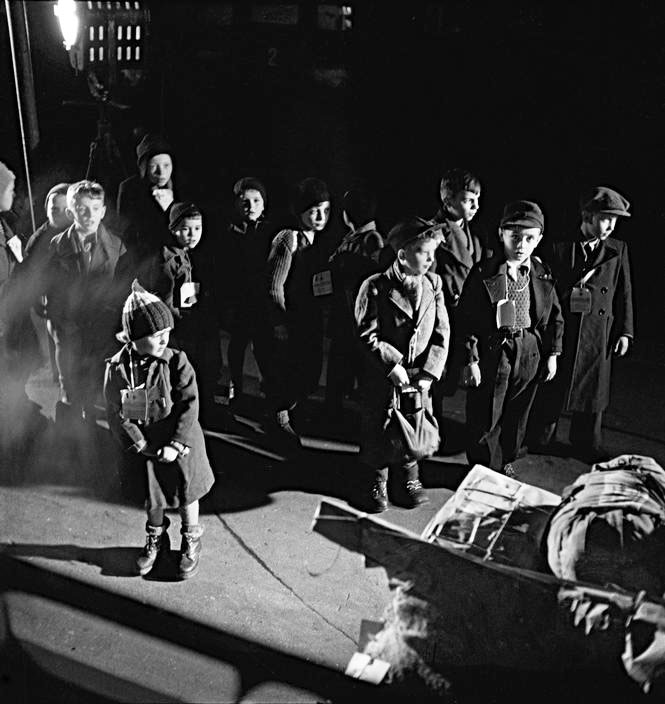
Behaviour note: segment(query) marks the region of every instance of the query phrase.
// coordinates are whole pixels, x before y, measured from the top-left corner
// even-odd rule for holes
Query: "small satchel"
[[[438,450],[441,440],[438,423],[431,412],[423,407],[422,392],[417,386],[407,386],[400,389],[395,388],[393,392],[393,403],[389,409],[384,427],[384,432],[389,450],[389,464],[402,464],[423,459],[432,455]]]

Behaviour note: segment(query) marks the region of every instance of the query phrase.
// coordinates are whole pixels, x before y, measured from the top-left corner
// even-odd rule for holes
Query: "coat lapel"
[[[423,282],[421,299],[419,308],[416,315],[417,321],[416,326],[420,325],[430,307],[434,304],[435,299],[433,286],[430,280],[425,276],[423,276]]]
[[[552,277],[540,266],[532,258],[530,282],[531,304],[530,315],[532,319],[532,328],[539,324],[545,313],[547,301],[551,294],[554,283]]]
[[[506,267],[505,262],[500,265],[499,270],[496,274],[482,280],[484,284],[492,304],[496,304],[498,301],[506,298]]]

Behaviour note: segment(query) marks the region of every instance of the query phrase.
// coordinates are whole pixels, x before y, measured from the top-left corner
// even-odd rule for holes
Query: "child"
[[[333,422],[340,418],[344,396],[352,392],[359,369],[358,347],[354,316],[354,303],[362,281],[370,275],[381,270],[378,263],[384,243],[383,236],[376,230],[375,215],[377,205],[375,195],[366,187],[360,186],[349,190],[344,194],[342,204],[342,218],[350,231],[330,257],[333,287],[333,302],[330,321],[331,341],[326,383],[326,401],[328,418]]]
[[[114,347],[113,331],[119,318],[118,295],[114,285],[114,277],[118,259],[126,251],[120,238],[109,232],[101,222],[106,212],[104,188],[96,182],[84,180],[73,184],[67,189],[67,213],[73,223],[69,228],[52,239],[49,246],[49,258],[46,270],[46,308],[47,324],[55,344],[55,354],[60,384],[60,411],[70,410],[76,415],[91,416],[97,395],[101,390],[104,359]]]
[[[317,387],[321,371],[323,344],[323,321],[321,300],[332,292],[331,275],[320,237],[328,222],[330,210],[330,197],[327,186],[322,180],[307,177],[296,186],[291,199],[291,207],[296,219],[294,227],[280,231],[274,238],[268,260],[268,323],[270,327],[263,339],[266,363],[261,371],[265,381],[264,386],[275,438],[285,443],[286,450],[300,447],[300,439],[292,427],[290,415],[296,405]]]
[[[468,460],[472,464],[479,463],[510,476],[516,475],[512,465],[523,442],[529,412],[536,392],[540,373],[547,382],[557,373],[557,356],[561,353],[563,320],[552,276],[544,264],[531,254],[541,240],[544,227],[544,217],[539,205],[529,201],[516,201],[505,206],[499,229],[499,237],[503,245],[502,252],[474,266],[464,286],[457,319],[465,344],[466,365],[463,370],[463,383],[470,388],[467,397]]]
[[[559,374],[551,388],[544,389],[533,429],[539,445],[546,446],[555,438],[559,414],[564,409],[572,412],[570,440],[576,455],[590,463],[608,460],[609,456],[602,446],[602,413],[609,404],[612,355],[624,356],[633,338],[633,311],[630,269],[627,244],[611,237],[619,218],[630,217],[628,201],[614,190],[602,186],[591,189],[580,200],[582,221],[577,241],[553,243],[548,256],[561,298],[566,326],[565,344]]]
[[[158,251],[161,246],[169,243],[168,228],[169,210],[177,199],[174,184],[172,150],[170,146],[162,136],[153,134],[146,134],[136,147],[138,175],[131,176],[120,184],[117,201],[117,213],[123,224],[123,240],[138,262]]]
[[[442,225],[443,238],[436,252],[435,263],[432,270],[441,275],[446,306],[450,316],[451,334],[451,348],[444,377],[441,382],[434,384],[433,393],[435,414],[442,428],[446,424],[443,415],[444,397],[454,395],[458,389],[463,361],[460,341],[456,332],[457,308],[464,284],[474,264],[486,257],[487,251],[481,239],[470,225],[478,213],[481,187],[478,177],[465,169],[453,168],[445,172],[440,183],[440,208],[433,219]]]
[[[118,336],[126,345],[107,362],[104,389],[110,429],[123,450],[124,477],[132,490],[142,490],[147,514],[147,542],[136,563],[139,574],[144,575],[151,571],[160,554],[168,554],[170,547],[167,531],[169,520],[164,514],[166,508],[177,508],[180,514],[182,539],[178,575],[179,579],[188,579],[197,573],[204,527],[199,523],[199,500],[212,488],[214,477],[206,453],[202,430],[198,422],[198,392],[194,371],[185,353],[168,347],[169,335],[174,323],[171,311],[160,299],[144,290],[135,279],[122,311],[122,332]]]
[[[214,387],[221,364],[221,357],[216,313],[212,309],[209,299],[209,292],[196,281],[190,254],[200,244],[203,234],[203,216],[199,208],[193,203],[174,203],[169,212],[169,230],[172,238],[170,243],[162,246],[158,254],[153,255],[145,267],[145,272],[140,278],[147,289],[154,293],[168,305],[175,320],[174,345],[186,352],[196,371],[200,381],[203,414],[211,411]]]
[[[362,283],[355,305],[355,316],[364,359],[360,380],[361,398],[361,461],[369,472],[372,482],[362,505],[369,512],[385,512],[388,503],[389,453],[382,427],[393,401],[393,390],[413,383],[420,388],[423,398],[423,406],[431,411],[430,386],[443,372],[449,345],[449,326],[440,277],[429,272],[441,237],[439,224],[417,217],[404,218],[388,234],[388,243],[396,253],[396,260],[385,272],[371,276]],[[393,502],[411,509],[427,501],[419,476],[418,463],[414,461],[391,468],[400,475]]]
[[[254,177],[245,177],[238,180],[233,187],[234,203],[234,215],[227,229],[224,282],[226,315],[229,332],[228,361],[235,392],[239,394],[243,392],[243,372],[245,353],[248,345],[256,339],[260,322],[265,312],[263,293],[266,264],[271,244],[272,226],[266,218],[267,193],[264,184]],[[265,363],[259,362],[259,368],[265,368]],[[259,348],[255,347],[255,354],[259,352]]]
[[[69,227],[71,222],[67,214],[67,190],[70,184],[66,183],[59,183],[52,187],[48,192],[45,199],[45,208],[47,219],[32,235],[26,244],[25,251],[24,291],[36,313],[42,317],[46,314],[44,304],[45,292],[44,288],[45,274],[48,262],[50,241],[53,237]],[[58,381],[58,374],[55,359],[55,345],[51,336],[47,335],[52,373],[54,381]]]

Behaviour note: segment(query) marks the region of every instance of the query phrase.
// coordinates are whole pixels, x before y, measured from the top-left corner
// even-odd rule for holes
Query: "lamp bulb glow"
[[[59,22],[65,48],[69,50],[77,41],[80,24],[75,0],[59,0],[54,6],[54,13]]]

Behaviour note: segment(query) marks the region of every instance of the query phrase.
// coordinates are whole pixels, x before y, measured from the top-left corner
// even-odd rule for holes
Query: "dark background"
[[[328,32],[317,27],[318,2],[298,2],[298,24],[286,25],[252,22],[252,6],[276,3],[154,2],[151,6],[149,77],[138,90],[119,88],[113,97],[132,106],[111,116],[128,174],[133,172],[137,129],[163,131],[174,146],[179,184],[186,184],[187,194],[212,212],[224,209],[235,178],[250,173],[267,180],[271,209],[278,219],[285,210],[288,185],[305,175],[317,175],[328,181],[335,200],[358,176],[371,180],[380,195],[379,225],[386,231],[401,214],[411,211],[430,216],[436,210],[438,182],[443,169],[459,165],[475,170],[483,183],[479,223],[492,237],[504,202],[522,197],[540,202],[547,217],[546,236],[566,239],[577,229],[579,192],[591,185],[611,185],[631,200],[633,217],[619,224],[617,235],[629,242],[636,290],[637,338],[662,341],[664,324],[662,243],[665,208],[661,191],[665,89],[665,7],[658,1],[556,3],[447,1],[395,3],[351,1],[352,29]],[[89,99],[85,76],[75,75],[62,45],[51,2],[29,2],[28,11],[41,143],[31,156],[37,217],[41,222],[43,194],[57,180],[83,177],[96,120],[96,108],[63,105],[63,101]],[[24,180],[6,24],[3,16],[0,77],[4,87],[0,120],[1,158]],[[20,221],[29,229],[24,200],[16,205]],[[339,213],[334,213],[333,240],[340,235]]]

